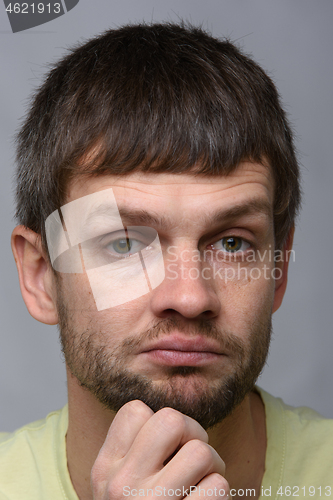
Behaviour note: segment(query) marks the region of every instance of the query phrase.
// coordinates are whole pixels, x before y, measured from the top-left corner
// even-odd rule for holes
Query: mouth
[[[195,337],[184,337],[177,335],[171,335],[147,346],[139,353],[148,360],[159,365],[172,366],[202,366],[208,363],[215,362],[225,355],[218,344],[210,339],[199,336]]]

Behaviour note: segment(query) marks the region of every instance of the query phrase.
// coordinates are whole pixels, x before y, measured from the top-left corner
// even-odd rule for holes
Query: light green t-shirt
[[[316,412],[307,408],[295,408],[285,405],[281,399],[275,398],[258,388],[265,405],[267,434],[266,469],[262,483],[260,500],[268,498],[278,500],[288,497],[302,499],[318,499],[333,498],[333,420],[324,419]],[[65,438],[68,424],[68,411],[66,406],[61,410],[50,414],[44,419],[25,426],[12,434],[0,434],[0,500],[78,500],[70,479],[67,467]],[[251,492],[244,491],[244,498],[251,498]]]

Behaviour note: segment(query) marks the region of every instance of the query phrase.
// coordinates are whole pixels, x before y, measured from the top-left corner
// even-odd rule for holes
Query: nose
[[[151,298],[151,309],[155,316],[162,318],[168,317],[171,314],[178,314],[188,319],[199,318],[211,319],[217,316],[221,309],[220,301],[210,268],[207,262],[202,262],[189,258],[183,259],[179,257],[185,252],[180,250],[179,253],[173,253],[173,260],[165,259],[165,279],[159,286],[152,291]]]

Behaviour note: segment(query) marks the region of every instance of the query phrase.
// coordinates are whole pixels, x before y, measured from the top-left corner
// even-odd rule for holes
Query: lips
[[[200,366],[216,360],[220,358],[224,354],[218,344],[210,339],[199,336],[195,337],[184,337],[177,335],[170,335],[167,337],[159,340],[144,348],[140,353],[154,363],[170,366]]]
[[[145,348],[144,348],[142,352],[148,352],[154,350],[168,350],[186,352],[207,352],[218,354],[222,354],[220,346],[215,342],[214,342],[209,339],[200,336],[192,338],[193,337],[187,337],[173,336],[171,335],[152,344]]]

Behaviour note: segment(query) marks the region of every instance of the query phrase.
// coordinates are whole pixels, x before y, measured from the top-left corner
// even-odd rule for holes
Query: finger
[[[182,446],[182,447],[164,468],[162,473],[173,478],[179,476],[183,479],[185,476],[190,484],[195,484],[200,480],[207,475],[215,472],[223,476],[225,473],[225,464],[214,448],[208,444],[198,439],[193,439]]]
[[[164,467],[164,462],[177,450],[189,441],[195,439],[208,443],[208,436],[205,430],[193,419],[171,408],[163,408],[153,415],[145,424],[137,435],[126,457],[126,464],[129,468],[134,467],[141,477],[146,477],[157,472]]]
[[[226,479],[221,475],[216,473],[212,473],[204,478],[195,486],[191,487],[189,491],[190,495],[193,500],[208,500],[215,499],[228,500],[230,491],[229,485]]]
[[[115,461],[124,457],[130,449],[135,439],[142,428],[154,414],[153,412],[146,404],[139,400],[134,400],[125,404],[117,413],[110,427],[106,438],[100,452],[100,457],[108,457],[110,461]]]
[[[155,484],[162,484],[169,488],[184,488],[188,491],[192,485],[196,485],[206,477],[215,473],[221,478],[225,473],[225,464],[214,448],[200,440],[191,440],[185,444],[162,470],[155,476],[154,480]]]

